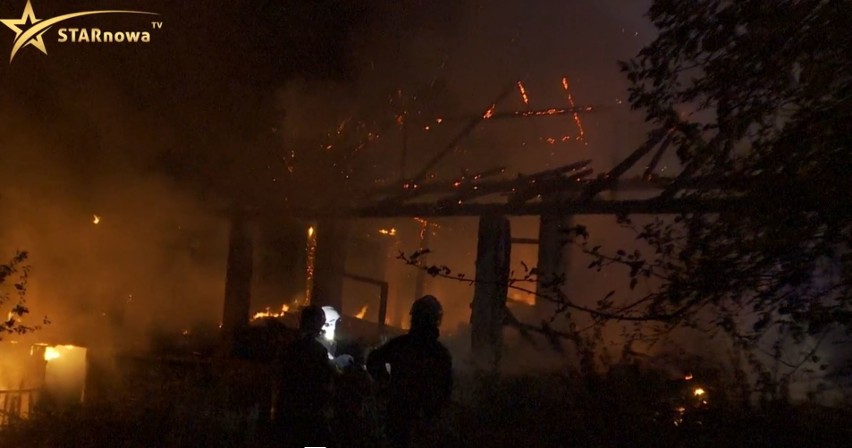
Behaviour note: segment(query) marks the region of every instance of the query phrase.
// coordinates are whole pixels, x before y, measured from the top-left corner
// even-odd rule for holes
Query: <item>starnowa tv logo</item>
[[[47,47],[45,43],[46,33],[64,22],[81,17],[87,16],[109,14],[127,14],[157,16],[161,15],[153,12],[129,10],[102,10],[84,11],[65,14],[47,19],[40,19],[36,17],[31,1],[28,0],[22,15],[19,19],[4,19],[0,20],[4,25],[14,31],[15,35],[9,61],[13,61],[18,52],[28,46],[34,47],[47,55]],[[95,27],[64,27],[56,28],[56,42],[61,43],[150,43],[152,37],[151,32],[162,29],[162,21],[153,21],[144,29],[124,30],[105,30]]]

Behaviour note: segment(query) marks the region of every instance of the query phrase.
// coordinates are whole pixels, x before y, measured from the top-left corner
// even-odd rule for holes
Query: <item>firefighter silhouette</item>
[[[335,400],[334,431],[341,446],[352,448],[367,447],[372,448],[381,445],[380,424],[376,414],[376,407],[373,392],[373,381],[366,369],[364,354],[364,350],[361,343],[357,341],[348,341],[338,345],[338,353],[342,355],[349,355],[353,361],[342,368],[336,383]]]
[[[332,408],[332,397],[336,370],[330,362],[326,348],[318,341],[325,323],[324,311],[318,306],[307,306],[302,311],[300,317],[300,329],[298,338],[283,350],[280,360],[280,370],[276,403],[275,418],[277,434],[288,446],[329,446],[331,442],[330,420]]]
[[[452,361],[450,353],[439,341],[439,328],[443,314],[442,307],[435,297],[427,295],[415,301],[410,311],[411,327],[408,334],[397,337],[370,353],[368,360],[368,370],[375,380],[385,388],[387,404],[386,433],[394,447],[410,447],[426,433],[434,430],[438,417],[449,402],[452,389]]]

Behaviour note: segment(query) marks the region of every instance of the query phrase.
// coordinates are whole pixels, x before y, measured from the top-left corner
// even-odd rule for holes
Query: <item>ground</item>
[[[555,373],[495,378],[458,376],[454,401],[439,427],[440,446],[488,447],[492,448],[526,446],[545,447],[596,447],[607,446],[656,447],[717,447],[746,445],[754,447],[804,446],[839,447],[852,440],[852,430],[847,423],[852,414],[849,409],[819,407],[815,405],[766,405],[758,407],[720,401],[702,408],[688,402],[686,414],[677,413],[678,400],[689,399],[678,384],[651,373],[633,372],[616,376],[578,375]],[[243,368],[244,377],[228,376],[226,381],[197,369],[191,374],[178,376],[148,388],[126,383],[122,393],[99,398],[98,402],[40,414],[0,431],[0,447],[244,447],[249,448],[271,446],[266,430],[258,422],[257,410],[249,405],[253,396],[246,387],[258,378]],[[380,446],[380,426],[365,425],[366,446]],[[354,439],[345,446],[356,446]]]

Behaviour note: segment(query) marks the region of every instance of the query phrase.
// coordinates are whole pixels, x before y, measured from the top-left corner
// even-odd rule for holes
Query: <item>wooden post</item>
[[[505,314],[505,307],[508,291],[511,248],[510,224],[507,218],[501,215],[487,215],[480,217],[478,239],[476,266],[476,281],[471,316],[471,345],[474,364],[480,369],[497,369],[502,348],[502,330]]]
[[[378,313],[378,317],[379,331],[383,334],[386,326],[387,314],[387,304],[388,300],[389,286],[387,282],[384,282],[380,288],[380,301]]]
[[[320,221],[316,228],[316,254],[312,293],[310,300],[311,304],[322,306],[331,306],[342,312],[343,281],[345,272],[346,251],[348,243],[348,235],[346,222],[342,221],[329,219]]]
[[[568,281],[570,254],[571,247],[567,242],[568,236],[566,232],[574,225],[571,215],[543,214],[540,216],[539,235],[539,247],[537,268],[538,274],[536,308],[540,317],[545,318],[552,317],[557,308],[553,301],[540,296],[542,295],[554,297],[556,292],[553,286],[554,282],[562,281],[562,286],[558,289],[564,291]]]
[[[232,218],[230,235],[226,277],[225,296],[222,321],[223,353],[227,356],[232,354],[235,347],[235,338],[238,332],[248,326],[251,296],[251,284],[253,268],[253,249],[252,238],[248,222],[244,216],[237,214]]]

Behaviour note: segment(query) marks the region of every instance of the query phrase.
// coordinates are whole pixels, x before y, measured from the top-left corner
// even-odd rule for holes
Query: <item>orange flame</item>
[[[271,312],[270,308],[267,307],[264,311],[259,312],[254,315],[251,320],[253,320],[270,317],[275,318],[282,317],[289,309],[289,305],[283,304],[280,312]]]
[[[365,304],[359,311],[355,316],[356,318],[360,319],[364,319],[365,316],[368,309],[368,305]]]

